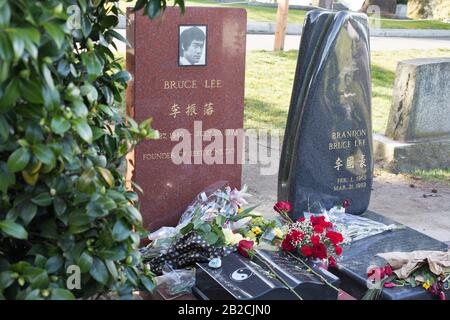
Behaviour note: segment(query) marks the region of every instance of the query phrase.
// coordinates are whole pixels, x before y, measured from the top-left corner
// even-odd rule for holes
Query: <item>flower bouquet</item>
[[[319,216],[311,215],[308,219],[303,217],[294,222],[289,218],[288,214],[291,209],[291,205],[286,202],[280,202],[275,205],[274,209],[281,214],[284,219],[289,221],[287,228],[287,232],[281,243],[281,249],[285,251],[307,259],[312,259],[326,261],[329,267],[334,267],[336,264],[336,256],[342,255],[342,249],[339,245],[344,239],[341,233],[333,230],[333,224],[326,220],[326,216]]]
[[[249,196],[246,192],[246,185],[241,190],[233,189],[223,183],[218,183],[202,191],[188,207],[181,217],[179,223],[176,227],[164,227],[152,233],[148,237],[152,242],[141,250],[144,260],[149,264],[151,271],[159,275],[167,263],[174,269],[190,267],[197,262],[207,262],[224,256],[236,250],[236,246],[242,239],[258,241],[268,228],[275,227],[275,222],[268,221],[259,215],[252,213],[255,207],[243,208],[248,203],[245,198]]]

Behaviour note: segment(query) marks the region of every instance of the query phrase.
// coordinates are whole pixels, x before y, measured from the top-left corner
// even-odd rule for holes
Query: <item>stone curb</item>
[[[371,29],[371,37],[396,37],[419,38],[450,38],[450,30],[428,30],[394,29]],[[275,34],[276,24],[269,22],[248,22],[247,27],[247,34]],[[302,31],[302,24],[288,24],[286,28],[286,35],[301,35]],[[121,15],[119,18],[119,24],[117,29],[125,29],[126,21],[125,16]]]

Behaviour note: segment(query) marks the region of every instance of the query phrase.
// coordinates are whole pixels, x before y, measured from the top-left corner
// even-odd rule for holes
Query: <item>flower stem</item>
[[[258,258],[260,262],[262,262],[265,266],[269,268],[272,273],[276,276],[276,278],[286,286],[299,300],[303,300],[303,299],[294,289],[290,287],[282,277],[277,275],[277,274],[269,264],[263,259],[258,256],[256,252],[253,256]]]
[[[307,264],[301,259],[297,257],[290,252],[288,252],[293,258],[301,262],[307,269],[318,277],[326,284],[332,288],[337,291],[340,291],[340,289],[336,287],[327,281],[323,276],[316,272]]]

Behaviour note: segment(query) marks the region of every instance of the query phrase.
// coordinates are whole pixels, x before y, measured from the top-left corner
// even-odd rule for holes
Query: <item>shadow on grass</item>
[[[284,130],[286,125],[288,105],[285,110],[281,110],[275,106],[258,99],[250,98],[245,98],[245,107],[244,111],[245,127],[247,129],[253,129],[248,125],[250,122],[254,123],[258,123],[257,128],[274,128]]]
[[[377,88],[392,89],[394,84],[395,78],[395,72],[394,72],[390,70],[374,64],[373,63],[371,67],[372,83],[373,88]]]

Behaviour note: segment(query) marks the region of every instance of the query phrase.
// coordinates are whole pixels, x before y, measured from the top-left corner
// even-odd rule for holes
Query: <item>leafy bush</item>
[[[143,228],[135,192],[127,190],[121,168],[124,164],[126,155],[142,138],[157,138],[157,132],[151,129],[151,120],[138,124],[124,115],[118,107],[130,75],[124,71],[110,49],[115,39],[125,41],[113,28],[118,24],[118,1],[96,0],[0,0],[0,299],[66,299],[95,297],[100,294],[112,291],[122,297],[130,297],[134,289],[153,289],[152,274],[143,267],[137,248]],[[139,0],[135,6],[151,17],[159,15],[166,7],[166,0]],[[68,290],[67,283],[75,284],[76,271],[69,269],[71,265],[78,266],[81,273],[81,289]],[[184,9],[183,0],[176,1]]]

